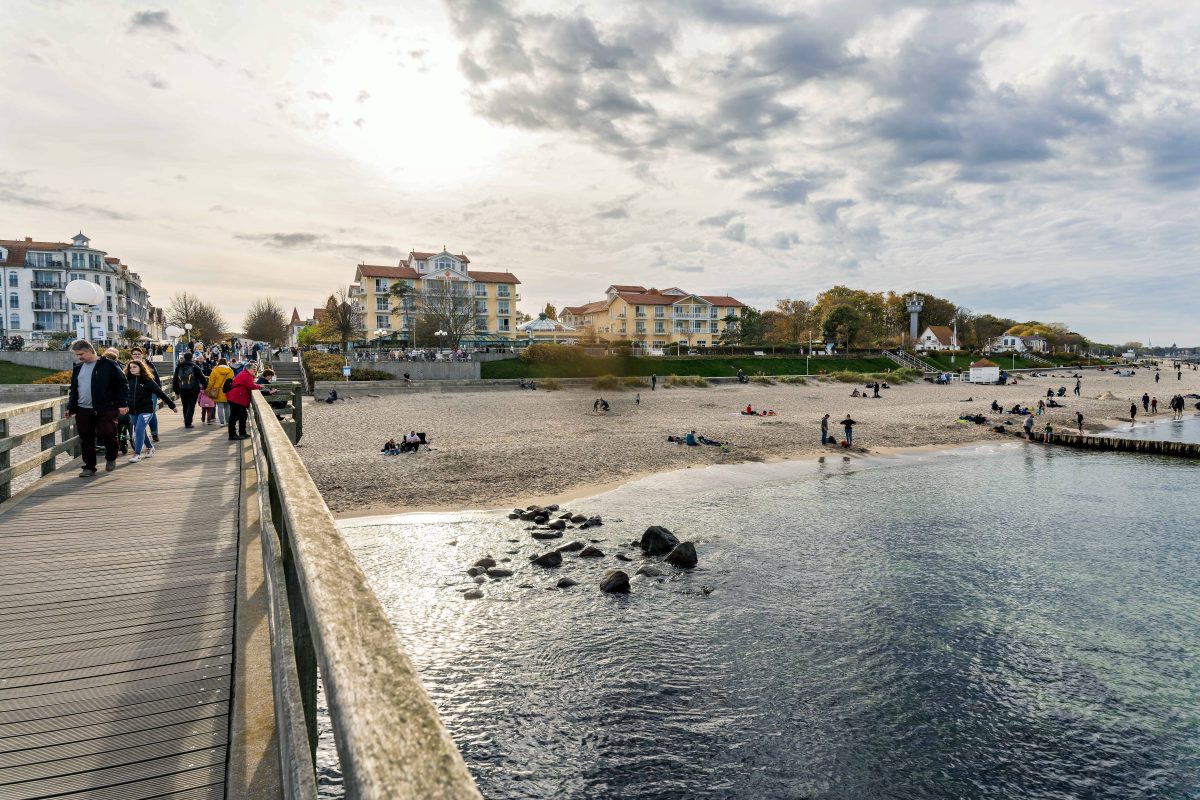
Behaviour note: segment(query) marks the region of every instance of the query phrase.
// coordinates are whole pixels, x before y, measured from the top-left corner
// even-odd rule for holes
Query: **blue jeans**
[[[148,413],[143,413],[134,415],[134,451],[135,455],[140,455],[144,444],[149,444],[147,441],[147,428],[150,424],[153,415]]]
[[[825,446],[828,442],[828,432],[825,430],[821,430],[821,444]]]
[[[853,441],[852,427],[845,427],[844,430],[847,442],[847,443],[852,445]]]
[[[151,412],[149,423],[149,429],[152,435],[157,436],[158,434],[158,422],[156,410]]]

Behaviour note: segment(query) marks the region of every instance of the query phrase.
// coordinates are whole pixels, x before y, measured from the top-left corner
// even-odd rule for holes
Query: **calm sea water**
[[[1178,460],[1008,445],[919,457],[724,467],[657,476],[571,507],[603,515],[606,525],[577,538],[599,538],[608,557],[593,564],[570,555],[560,570],[529,567],[526,554],[541,550],[521,527],[494,513],[401,519],[383,524],[346,524],[345,531],[486,798],[1200,798],[1200,464]],[[604,596],[596,589],[600,573],[650,524],[662,524],[698,545],[701,568],[656,579],[637,577],[630,596]],[[464,568],[484,554],[513,559],[517,576],[488,584],[485,600],[463,601]],[[550,588],[564,574],[582,582],[568,591]]]
[[[1105,434],[1127,438],[1200,443],[1200,416],[1195,415],[1191,405],[1196,402],[1194,398],[1188,400],[1188,408],[1182,420],[1171,420],[1169,413],[1149,421],[1131,425],[1121,426]]]

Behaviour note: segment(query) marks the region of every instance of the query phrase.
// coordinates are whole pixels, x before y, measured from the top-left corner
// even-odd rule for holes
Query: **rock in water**
[[[477,560],[473,565],[475,567],[488,568],[496,566],[496,561],[490,555]]]
[[[495,578],[501,578],[513,576],[513,571],[506,568],[495,567],[487,570],[488,577]]]
[[[548,527],[554,530],[561,531],[565,529],[566,525],[566,520],[558,519],[548,523]]]
[[[660,526],[650,526],[644,533],[639,544],[640,548],[649,555],[661,555],[671,552],[679,542],[676,536],[667,529]]]
[[[536,556],[532,561],[533,564],[543,567],[557,567],[561,565],[562,561],[562,557],[560,553],[555,550]]]
[[[559,516],[559,520],[560,519],[567,521],[571,520],[573,515],[569,510]]]
[[[666,558],[668,562],[676,566],[689,569],[696,566],[698,559],[695,547],[691,542],[682,542],[672,549]]]
[[[663,572],[656,567],[649,565],[645,565],[638,569],[635,574],[653,578],[662,576]]]
[[[534,518],[535,524],[541,525],[545,525],[549,520],[549,516],[544,514],[540,514]]]
[[[623,570],[607,570],[601,578],[600,588],[602,592],[611,593],[630,593],[630,588],[629,577]]]
[[[557,530],[544,530],[540,531],[535,531],[530,535],[534,538],[540,540],[546,540],[560,538],[563,536],[562,532]]]
[[[581,558],[592,558],[603,557],[604,555],[603,551],[593,546],[588,545],[579,554]]]
[[[484,597],[483,591],[477,588],[476,588],[463,593],[464,599],[474,600],[475,599],[480,599]]]
[[[561,552],[570,552],[583,550],[585,546],[582,542],[575,540],[558,547],[557,550]]]
[[[562,577],[557,583],[557,588],[568,588],[579,584],[577,581],[571,578],[567,577]]]
[[[467,570],[467,574],[471,577],[474,577],[486,571],[486,568],[473,566]]]

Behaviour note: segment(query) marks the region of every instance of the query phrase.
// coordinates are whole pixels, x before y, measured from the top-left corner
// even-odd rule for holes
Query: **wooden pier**
[[[153,458],[132,465],[122,456],[115,471],[91,478],[78,478],[78,461],[56,470],[55,454],[78,455],[73,422],[62,417],[65,397],[0,411],[0,800],[66,799],[127,800],[165,796],[177,800],[316,800],[316,685],[321,676],[347,798],[447,800],[480,797],[471,776],[398,641],[391,625],[292,445],[302,432],[298,409],[274,409],[255,395],[249,440],[231,442],[217,425],[184,430],[179,416],[160,410],[161,441]],[[11,480],[40,466],[43,478],[9,499]],[[10,436],[9,424],[21,415],[40,414],[38,427]],[[12,465],[12,451],[40,440],[41,452]]]
[[[1200,459],[1200,444],[1184,442],[1127,438],[1112,436],[1100,436],[1054,432],[1050,437],[1048,443],[1084,449],[1123,452],[1130,452],[1154,455],[1163,455],[1186,458]],[[1035,434],[1036,439],[1045,440],[1044,434]]]

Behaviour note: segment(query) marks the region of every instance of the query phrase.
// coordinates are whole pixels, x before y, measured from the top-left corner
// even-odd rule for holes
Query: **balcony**
[[[60,260],[45,260],[41,263],[28,254],[25,261],[25,266],[37,269],[65,269],[65,262]]]
[[[61,302],[49,302],[35,301],[32,305],[33,309],[41,311],[45,311],[64,312],[68,310],[65,304]]]
[[[65,283],[54,281],[33,281],[30,285],[32,289],[39,290],[44,290],[63,291],[65,288]]]
[[[38,323],[32,325],[32,331],[53,333],[56,332],[67,333],[72,332],[70,328],[65,325],[61,325]]]

